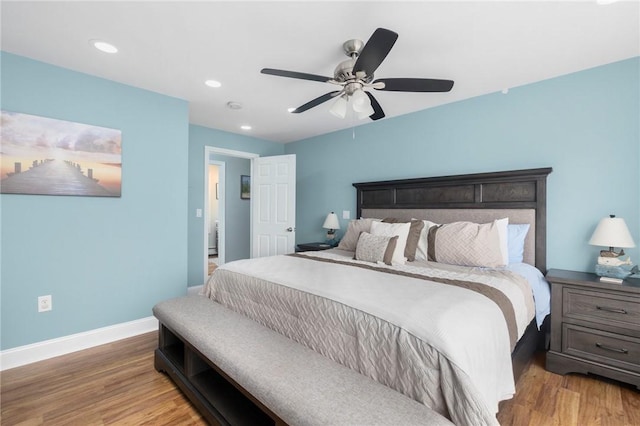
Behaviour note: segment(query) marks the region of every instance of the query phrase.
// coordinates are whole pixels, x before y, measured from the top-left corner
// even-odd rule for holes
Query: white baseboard
[[[156,317],[149,317],[71,335],[5,350],[0,352],[0,371],[9,369],[85,349],[153,331],[158,330],[158,322]]]

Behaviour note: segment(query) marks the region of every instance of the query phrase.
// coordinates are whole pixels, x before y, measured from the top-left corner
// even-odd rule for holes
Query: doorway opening
[[[220,192],[220,176],[225,174],[225,162],[210,161],[208,166],[209,200],[207,212],[208,216],[208,226],[207,241],[208,247],[207,254],[208,258],[207,265],[207,276],[210,276],[213,271],[219,266],[219,219],[221,207]]]
[[[251,237],[250,200],[241,199],[240,194],[241,175],[252,175],[253,159],[259,157],[258,154],[213,147],[205,145],[204,166],[204,202],[203,257],[204,277],[206,281],[215,268],[229,261],[251,256]],[[230,240],[226,239],[228,235],[234,236]]]

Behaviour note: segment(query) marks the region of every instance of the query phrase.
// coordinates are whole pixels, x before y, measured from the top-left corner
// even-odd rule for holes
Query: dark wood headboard
[[[535,266],[544,273],[546,272],[546,178],[552,172],[552,168],[532,169],[436,177],[357,183],[352,184],[357,189],[357,217],[361,217],[363,209],[535,209]]]

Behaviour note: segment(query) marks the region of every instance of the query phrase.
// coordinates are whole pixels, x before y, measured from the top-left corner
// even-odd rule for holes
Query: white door
[[[285,155],[281,156],[263,157],[254,158],[251,188],[252,218],[252,257],[261,257],[294,252],[295,242],[295,201],[296,159],[295,155]]]

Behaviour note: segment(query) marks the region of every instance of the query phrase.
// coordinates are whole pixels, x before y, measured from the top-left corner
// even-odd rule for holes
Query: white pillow
[[[503,263],[503,267],[509,264],[508,238],[509,234],[508,232],[509,218],[504,218],[502,219],[494,220],[494,222],[497,226],[500,240],[500,250],[502,255]]]
[[[428,237],[429,227],[436,226],[440,225],[428,220],[423,220],[424,226],[421,232],[416,252],[415,259],[417,260],[426,261],[428,258]]]
[[[397,243],[392,256],[392,264],[404,265],[406,261],[404,254],[406,244],[411,224],[410,222],[404,223],[371,222],[371,234],[391,237],[398,236]]]

